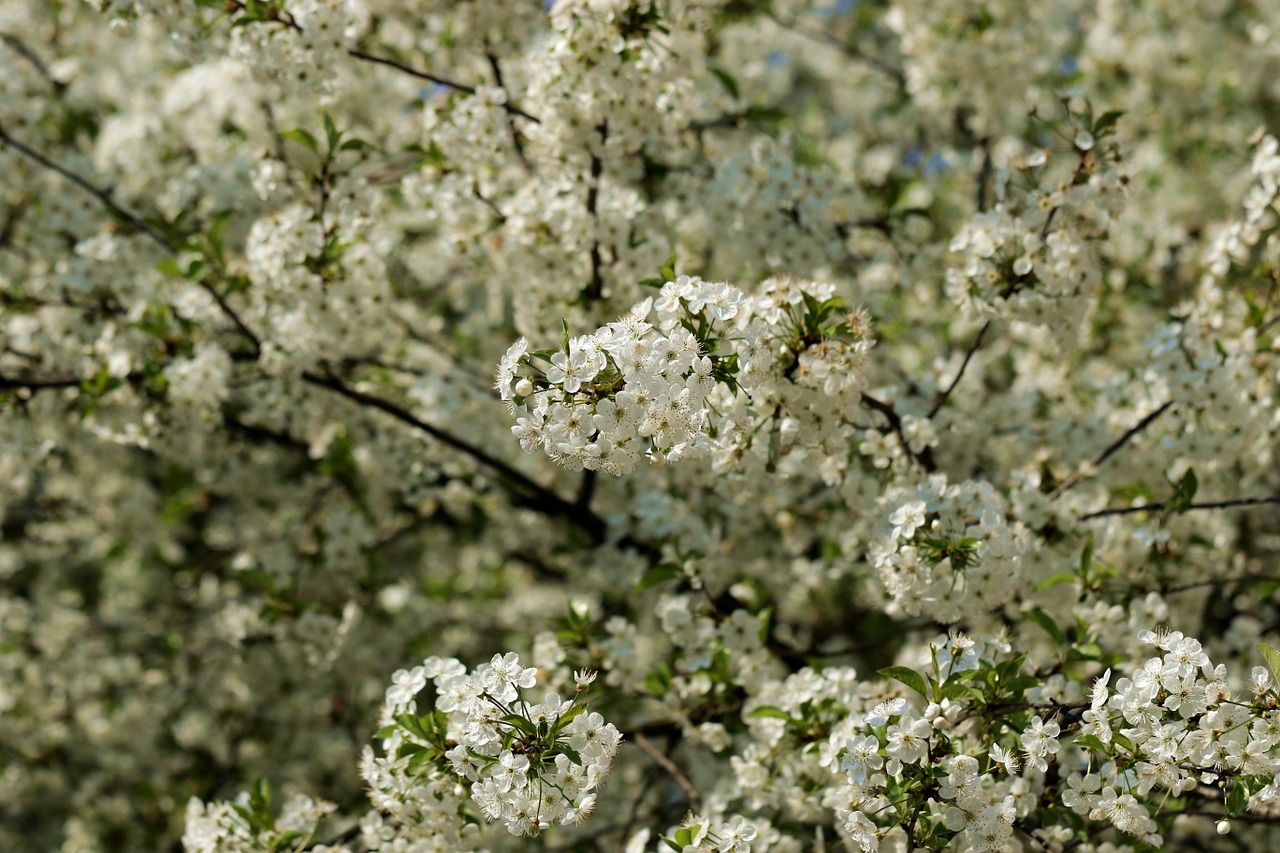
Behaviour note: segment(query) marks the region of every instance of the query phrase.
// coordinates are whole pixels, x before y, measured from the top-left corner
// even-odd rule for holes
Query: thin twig
[[[1091,461],[1084,472],[1078,471],[1070,476],[1049,494],[1049,500],[1055,499],[1086,477],[1088,473],[1096,469],[1109,458],[1121,449],[1134,437],[1144,430],[1174,404],[1174,400],[1169,400],[1147,415],[1138,423],[1128,430]]]
[[[1280,503],[1280,495],[1274,496],[1249,497],[1213,502],[1193,503],[1183,507],[1181,511],[1218,509]],[[1136,506],[1124,507],[1110,507],[1080,516],[1079,520],[1084,521],[1104,517],[1126,515],[1147,512],[1163,512],[1167,506],[1167,502],[1152,502]]]
[[[877,57],[869,56],[854,45],[837,37],[826,30],[814,30],[793,21],[789,22],[784,21],[771,10],[765,9],[763,14],[782,28],[815,41],[829,45],[839,50],[849,57],[865,64],[869,67],[891,78],[898,89],[905,92],[907,83],[904,72]]]
[[[475,94],[476,88],[429,72],[414,68],[392,59],[371,54],[355,49],[347,50],[348,55],[361,60],[394,68],[411,76],[461,91],[468,94]],[[540,123],[539,119],[510,102],[502,104],[506,111],[536,123]]]
[[[583,292],[583,297],[590,301],[599,300],[603,293],[602,261],[600,251],[600,242],[597,234],[593,239],[589,255],[591,271],[589,284]],[[600,182],[603,166],[601,158],[593,152],[590,158],[590,184],[587,191],[586,206],[587,211],[598,231],[598,201]],[[597,129],[600,134],[602,146],[607,139],[608,125],[607,120],[599,125]]]
[[[982,160],[977,179],[977,186],[976,207],[979,212],[985,212],[989,206],[989,187],[993,166],[989,137],[983,136],[977,142],[978,148],[982,156]]]
[[[52,87],[59,96],[66,90],[67,84],[55,78],[50,69],[28,45],[18,37],[9,33],[0,34],[0,39],[29,63]]]
[[[635,733],[632,738],[633,742],[638,746],[664,770],[673,778],[685,794],[694,810],[699,810],[701,802],[700,796],[686,775],[643,734]]]
[[[11,377],[0,374],[0,390],[28,390],[34,392],[42,390],[71,388],[80,386],[82,382],[81,378],[66,376],[38,377]]]
[[[530,169],[531,165],[525,153],[522,138],[514,120],[514,114],[509,112],[507,123],[510,136],[519,159],[526,169]],[[497,87],[507,91],[498,58],[490,49],[486,55]]]
[[[0,142],[9,145],[23,155],[44,167],[60,175],[99,200],[101,204],[139,233],[144,235],[169,254],[176,254],[181,247],[154,227],[116,202],[109,191],[92,183],[80,175],[14,138],[0,124]],[[229,305],[222,294],[208,281],[202,280],[197,283],[212,297],[224,314],[251,343],[255,359],[261,350],[260,339]]]
[[[406,409],[390,401],[353,388],[331,373],[305,371],[301,376],[308,384],[331,391],[360,404],[381,411],[463,453],[498,475],[517,490],[524,492],[537,507],[546,514],[565,518],[588,534],[593,542],[600,543],[605,539],[607,525],[604,520],[589,510],[564,499],[550,489],[541,485],[505,462],[474,445],[418,418]]]
[[[97,198],[100,202],[122,220],[169,252],[176,252],[176,247],[172,245],[167,237],[147,223],[115,202],[109,191],[96,186],[78,174],[46,157],[41,153],[14,138],[0,124],[0,142],[7,144],[28,158],[57,173]]]
[[[879,412],[887,419],[901,446],[908,456],[920,469],[927,473],[934,473],[938,469],[931,452],[931,448],[927,446],[918,454],[912,450],[903,430],[902,421],[900,416],[892,405],[884,402],[864,392],[860,395],[863,404]]]
[[[944,407],[953,391],[963,376],[972,358],[981,345],[984,336],[993,321],[988,320],[981,328],[968,350],[956,375],[950,384],[934,403],[927,416],[930,419],[934,418],[939,411]]]

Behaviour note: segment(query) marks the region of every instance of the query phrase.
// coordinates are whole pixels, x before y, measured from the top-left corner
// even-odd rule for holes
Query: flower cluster
[[[549,691],[538,704],[523,699],[522,691],[536,687],[536,669],[522,666],[517,653],[495,654],[491,661],[470,672],[456,659],[429,658],[412,669],[395,672],[381,711],[387,724],[380,732],[382,755],[367,747],[361,768],[375,806],[392,817],[402,838],[462,837],[469,807],[459,799],[464,793],[487,822],[502,822],[512,835],[535,836],[548,826],[581,824],[595,807],[597,786],[607,775],[623,735],[579,700],[596,674],[584,671],[576,674],[576,693],[569,700]],[[418,697],[431,679],[436,693],[432,707],[420,709]]]
[[[642,456],[657,464],[715,454],[724,460],[737,457],[753,445],[758,429],[771,422],[767,449],[770,463],[776,463],[783,433],[790,445],[798,431],[827,420],[848,432],[845,414],[861,391],[865,355],[873,344],[868,317],[861,311],[842,312],[843,303],[830,284],[770,279],[751,298],[731,284],[683,276],[664,283],[657,297],[640,303],[621,319],[585,336],[566,338],[560,351],[530,351],[524,338],[509,349],[498,366],[497,388],[518,422],[511,430],[527,452],[539,447],[563,465],[620,475],[632,471]],[[831,439],[821,427],[807,430],[824,441]]]
[[[1035,541],[1025,523],[1011,519],[1007,500],[995,490],[971,483],[949,484],[944,474],[930,477],[911,493],[886,496],[888,505],[895,507],[888,514],[884,532],[874,547],[872,561],[893,604],[912,616],[923,612],[944,623],[956,622],[968,608],[996,609],[1033,585],[1037,579],[1028,556],[1035,552]]]
[[[1087,104],[1077,104],[1069,119],[1079,125],[1070,144],[1075,161],[1070,174],[1053,176],[1050,153],[1040,148],[1016,156],[1016,164],[1042,186],[998,203],[993,210],[977,212],[953,237],[948,248],[956,257],[946,273],[947,293],[957,305],[975,316],[1006,318],[1048,328],[1063,345],[1074,346],[1094,292],[1101,286],[1101,259],[1097,248],[1122,210],[1127,179],[1120,169],[1118,149],[1114,141],[1115,112],[1095,117]]]

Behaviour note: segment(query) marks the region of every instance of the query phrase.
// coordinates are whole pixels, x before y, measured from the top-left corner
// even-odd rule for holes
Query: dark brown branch
[[[1219,509],[1270,504],[1280,504],[1280,495],[1239,498],[1214,502],[1192,503],[1184,507],[1180,511]],[[1167,502],[1150,502],[1138,506],[1106,508],[1080,516],[1080,522],[1103,517],[1125,515],[1146,512],[1163,512],[1167,506]]]
[[[633,742],[640,748],[677,783],[688,799],[691,807],[696,811],[700,809],[701,803],[700,795],[687,776],[642,733],[635,733],[632,738]]]
[[[394,68],[411,76],[461,91],[468,94],[475,94],[475,87],[460,83],[450,79],[425,71],[419,70],[392,59],[371,54],[355,49],[347,50],[348,55],[360,60]],[[515,105],[508,102],[503,104],[507,112],[526,119],[535,123],[540,123],[539,119]]]
[[[154,227],[116,202],[109,191],[94,184],[75,172],[48,158],[38,151],[15,139],[0,124],[0,142],[12,147],[24,156],[44,167],[60,175],[94,197],[117,217],[128,224],[137,232],[144,235],[167,253],[176,254],[182,247]],[[261,351],[260,338],[248,327],[213,285],[207,281],[201,280],[198,284],[214,299],[223,313],[252,344],[254,357]]]
[[[95,197],[106,207],[120,219],[127,223],[136,231],[145,235],[162,248],[171,253],[176,251],[176,247],[160,232],[115,202],[109,191],[96,186],[74,172],[44,156],[39,152],[14,138],[0,124],[0,142],[9,145],[23,155],[44,167],[62,176]]]
[[[984,336],[993,321],[988,320],[981,328],[968,350],[956,375],[950,384],[937,399],[927,415],[930,420],[944,407],[955,388],[963,376],[972,358],[981,345]]]
[[[381,411],[475,460],[479,464],[491,470],[515,490],[524,494],[530,504],[546,514],[564,518],[583,530],[597,545],[605,540],[607,524],[590,510],[566,500],[488,452],[440,428],[421,420],[404,408],[392,402],[351,387],[332,374],[307,371],[302,376],[304,381],[314,386],[328,390],[364,406]]]
[[[766,9],[763,13],[782,28],[818,42],[832,46],[846,55],[889,77],[900,91],[906,91],[906,80],[904,72],[880,59],[866,54],[856,46],[837,37],[824,29],[814,30],[793,21],[784,21],[773,12]]]
[[[591,270],[589,283],[583,294],[589,301],[599,300],[603,292],[603,281],[599,237],[594,236],[590,251],[590,260]],[[591,183],[587,190],[586,208],[595,226],[598,221],[597,211],[600,179],[603,167],[600,157],[593,153],[590,160],[590,175]],[[607,133],[607,123],[600,126],[602,142]]]
[[[982,158],[977,179],[976,200],[976,207],[979,212],[983,212],[988,209],[990,202],[990,184],[993,168],[989,137],[983,136],[977,142],[978,148]]]
[[[882,414],[889,423],[901,446],[910,459],[922,470],[927,473],[933,473],[937,471],[937,465],[931,453],[931,449],[927,446],[918,454],[912,450],[903,430],[901,418],[893,406],[863,392],[861,396],[862,403]]]
[[[80,387],[82,380],[76,377],[63,376],[41,377],[11,377],[0,374],[0,390],[29,390],[33,392],[52,389],[75,388]]]
[[[1109,458],[1121,449],[1133,438],[1144,430],[1173,405],[1175,401],[1169,400],[1147,415],[1138,423],[1123,434],[1091,461],[1089,465],[1089,471],[1096,469]],[[1083,479],[1088,473],[1077,472],[1066,479],[1049,496],[1051,500],[1058,497]]]
[[[27,61],[50,85],[59,96],[66,90],[67,84],[55,78],[50,69],[28,45],[18,37],[9,33],[0,34],[0,39],[16,53]]]
[[[509,112],[507,124],[510,136],[519,159],[526,169],[530,168],[530,163],[525,153],[522,138],[514,120],[514,114]],[[486,56],[495,80],[495,85],[507,92],[506,87],[498,58],[492,51],[487,51]]]
[[[585,470],[583,475],[575,502],[576,506],[585,509],[589,508],[591,502],[594,495],[598,477],[597,472],[592,470]]]

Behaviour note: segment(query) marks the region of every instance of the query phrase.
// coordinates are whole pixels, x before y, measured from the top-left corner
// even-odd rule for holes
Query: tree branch
[[[381,411],[462,453],[495,473],[517,491],[524,493],[531,503],[546,514],[564,518],[584,531],[596,545],[604,541],[607,529],[605,521],[587,508],[566,500],[547,487],[543,486],[488,452],[421,419],[397,404],[351,387],[331,373],[323,374],[307,370],[302,375],[304,382],[328,390],[364,406]]]
[[[181,247],[157,229],[116,202],[109,191],[92,183],[80,175],[14,138],[0,124],[0,142],[11,146],[21,154],[42,166],[60,175],[94,197],[118,218],[127,223],[137,232],[146,236],[160,248],[170,254],[177,254]],[[201,279],[197,284],[211,296],[224,314],[251,343],[255,359],[261,350],[261,340],[244,322],[210,282]]]
[[[968,350],[956,375],[950,384],[937,399],[927,415],[929,419],[934,418],[939,411],[944,407],[955,388],[963,376],[972,358],[981,345],[984,336],[993,321],[988,320],[981,328]]]
[[[901,446],[910,459],[922,470],[927,473],[934,473],[938,469],[930,449],[927,445],[918,455],[911,448],[903,430],[901,418],[893,406],[863,392],[860,397],[863,404],[879,412],[887,419]]]
[[[1280,504],[1280,495],[1247,497],[1213,502],[1192,503],[1184,507],[1181,511],[1218,509],[1269,504]],[[1126,515],[1144,512],[1161,512],[1167,507],[1167,502],[1150,502],[1138,506],[1124,507],[1110,507],[1080,516],[1079,521],[1091,520],[1104,517]]]
[[[671,776],[685,794],[692,808],[696,811],[700,809],[701,803],[700,796],[687,776],[642,733],[635,733],[632,737],[633,742],[639,747],[665,771]]]
[[[362,61],[383,65],[396,69],[411,76],[461,91],[468,94],[475,94],[476,88],[426,71],[417,69],[392,59],[371,54],[355,49],[351,49],[346,52],[351,56]],[[538,118],[515,105],[508,102],[503,104],[504,109],[511,114],[524,118],[535,123],[541,123]]]
[[[1055,499],[1079,482],[1127,444],[1130,440],[1143,431],[1161,415],[1174,405],[1174,400],[1169,400],[1147,415],[1138,423],[1128,430],[1092,460],[1084,471],[1078,471],[1070,476],[1049,494],[1049,500]]]

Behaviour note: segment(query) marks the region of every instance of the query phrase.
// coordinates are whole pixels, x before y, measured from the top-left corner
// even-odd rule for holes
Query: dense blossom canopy
[[[1265,849],[1280,814],[1280,358],[1280,3],[1208,0],[0,0],[0,850],[402,853],[546,849],[693,853]]]

